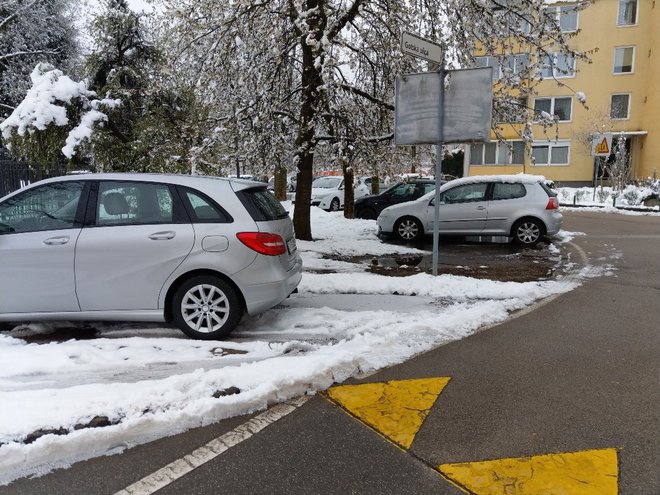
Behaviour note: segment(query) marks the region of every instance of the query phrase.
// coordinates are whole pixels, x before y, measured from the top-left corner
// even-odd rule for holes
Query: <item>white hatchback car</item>
[[[557,233],[561,228],[563,217],[560,212],[556,193],[545,184],[545,177],[520,174],[501,176],[476,176],[453,180],[440,187],[439,232],[443,235],[470,236],[476,235],[512,237],[519,245],[534,246],[545,236]],[[377,220],[379,234],[396,237],[407,242],[419,240],[424,234],[433,234],[435,192],[433,191],[416,200],[389,207],[383,210]]]
[[[311,202],[312,206],[318,206],[323,209],[329,211],[337,211],[344,208],[344,178],[340,176],[325,176],[315,179],[312,183]],[[360,198],[369,194],[369,188],[361,180],[356,178],[354,185],[354,199]]]
[[[172,321],[190,337],[209,340],[226,337],[239,322],[244,312],[255,314],[275,306],[295,291],[302,277],[302,261],[297,251],[292,222],[283,207],[266,189],[266,184],[236,179],[154,174],[87,174],[54,178],[35,183],[0,199],[0,321],[81,320]]]

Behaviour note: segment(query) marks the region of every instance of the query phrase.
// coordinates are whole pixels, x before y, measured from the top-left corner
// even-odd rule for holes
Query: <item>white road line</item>
[[[246,440],[273,423],[293,412],[309,400],[310,396],[301,396],[301,397],[276,405],[267,411],[255,417],[231,431],[220,436],[185,456],[169,464],[118,492],[114,495],[150,495],[180,478],[202,465],[212,460],[230,448]]]

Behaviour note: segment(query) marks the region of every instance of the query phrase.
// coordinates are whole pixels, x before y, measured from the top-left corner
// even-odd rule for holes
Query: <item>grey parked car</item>
[[[468,236],[473,235],[510,236],[519,244],[530,247],[536,244],[547,234],[552,235],[560,230],[563,218],[560,212],[556,193],[546,185],[544,177],[520,174],[504,176],[476,176],[453,180],[441,186],[439,230],[442,235]],[[424,235],[433,233],[435,192],[431,192],[417,200],[389,207],[383,210],[377,219],[379,234],[394,236],[403,241],[417,241]]]
[[[239,322],[244,312],[255,314],[271,308],[289,296],[301,281],[302,261],[297,251],[292,223],[287,213],[266,189],[266,184],[236,179],[150,174],[89,174],[46,179],[0,199],[0,321],[78,320],[172,321],[188,336],[201,339],[215,339],[227,336]]]

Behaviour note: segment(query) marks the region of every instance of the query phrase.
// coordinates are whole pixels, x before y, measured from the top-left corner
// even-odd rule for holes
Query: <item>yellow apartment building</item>
[[[590,185],[602,172],[599,162],[592,154],[590,135],[602,132],[611,132],[626,139],[631,177],[638,179],[660,176],[660,0],[596,0],[588,7],[578,12],[570,1],[551,1],[546,12],[557,16],[563,31],[578,33],[570,42],[571,48],[581,52],[597,49],[590,57],[591,63],[575,60],[555,60],[556,65],[568,70],[568,74],[559,74],[550,67],[536,88],[538,94],[525,103],[536,113],[554,117],[557,126],[544,131],[542,125],[532,125],[533,141],[531,149],[525,147],[520,136],[522,125],[502,124],[504,138],[509,141],[508,146],[496,142],[494,133],[490,143],[466,145],[464,175],[479,175],[527,173],[543,175],[561,185]],[[493,57],[477,57],[477,64],[498,66]],[[585,98],[586,108],[579,100]]]

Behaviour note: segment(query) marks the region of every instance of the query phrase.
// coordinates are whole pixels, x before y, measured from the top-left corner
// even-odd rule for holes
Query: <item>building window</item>
[[[525,147],[523,141],[509,141],[505,142],[499,142],[472,144],[470,146],[470,165],[512,165],[516,164],[520,165],[524,164],[524,155]]]
[[[613,119],[628,119],[630,110],[630,94],[615,94],[611,96],[611,104],[610,117]]]
[[[615,48],[614,69],[614,73],[618,74],[633,73],[634,51],[634,47],[619,47]]]
[[[546,114],[557,120],[561,122],[570,121],[572,114],[572,97],[550,97],[546,98],[536,98],[534,104],[535,118],[538,120],[548,120]]]
[[[619,0],[618,16],[617,21],[617,26],[628,26],[637,24],[638,6],[638,0]]]
[[[532,146],[532,155],[535,165],[539,166],[550,165],[566,165],[569,163],[570,149],[570,142],[559,142],[549,143],[545,142],[543,143],[534,143]]]
[[[498,61],[497,57],[493,56],[480,56],[475,58],[475,62],[477,67],[493,67],[493,81],[499,80],[499,74],[500,70]]]
[[[529,58],[528,54],[522,53],[520,54],[513,54],[505,55],[502,60],[502,69],[510,71],[512,74],[517,75],[529,67]]]
[[[540,77],[545,78],[557,78],[574,77],[575,73],[575,60],[572,55],[555,52],[545,56],[540,74]]]
[[[475,57],[475,62],[477,67],[493,67],[493,81],[499,80],[502,76],[504,71],[516,75],[520,74],[524,70],[529,67],[529,54],[521,53],[519,54],[510,54],[499,57],[497,56],[483,56]]]
[[[578,30],[578,11],[576,6],[561,6],[559,7],[549,7],[545,9],[545,15],[548,22],[547,23],[550,27],[554,27],[555,24],[558,25],[562,32],[573,32]]]
[[[507,24],[510,30],[516,33],[527,34],[531,33],[531,23],[529,19],[531,17],[528,13],[524,13],[517,11],[509,11],[506,16]]]

